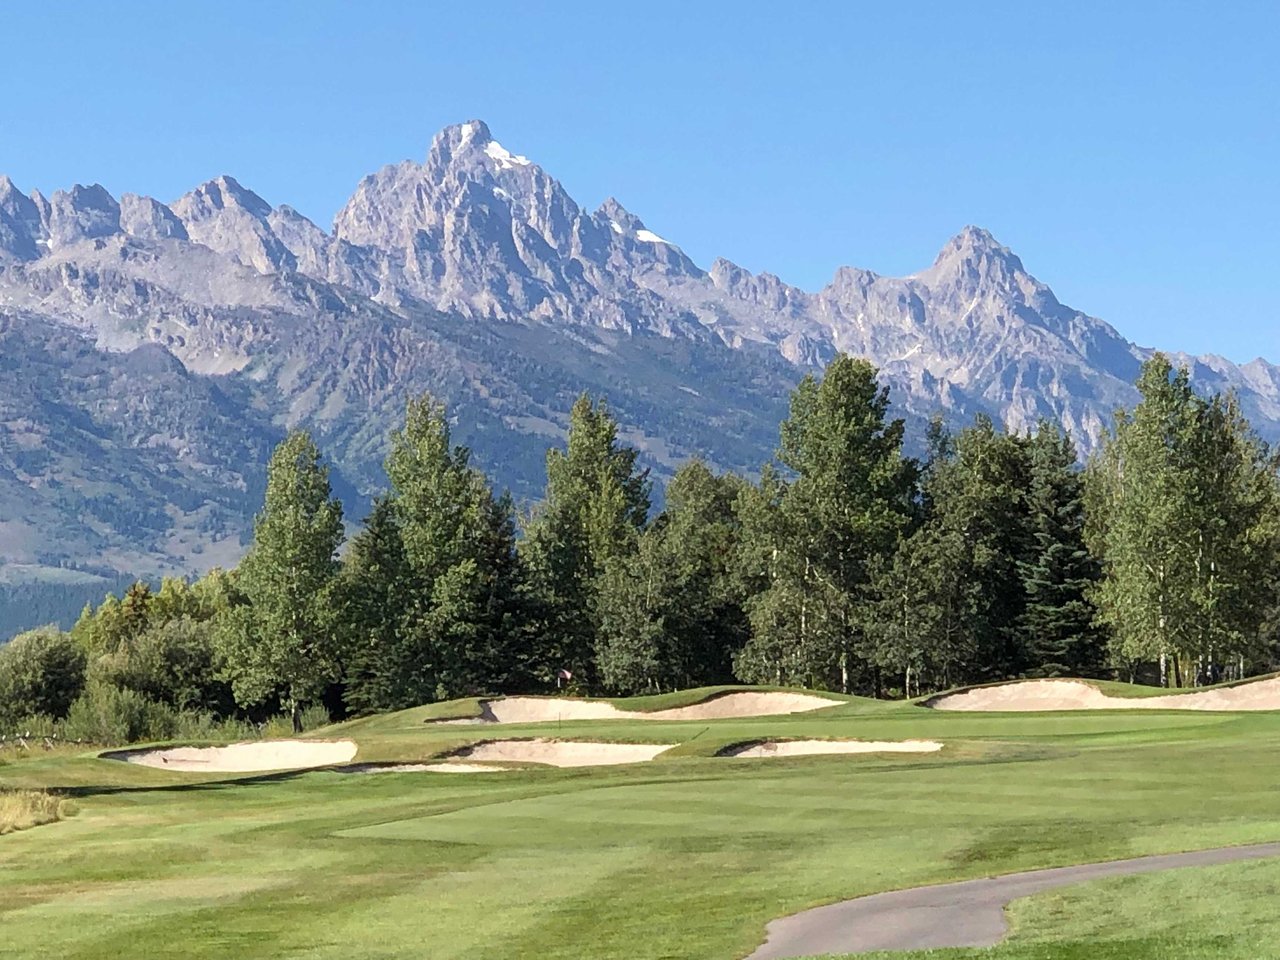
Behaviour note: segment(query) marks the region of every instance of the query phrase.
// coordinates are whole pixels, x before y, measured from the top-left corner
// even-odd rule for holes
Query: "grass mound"
[[[1114,693],[1125,685],[1111,684],[1106,687],[1097,682],[1070,678],[1030,679],[966,688],[937,695],[922,701],[920,705],[938,710],[1011,712],[1128,709],[1226,711],[1280,711],[1280,679],[1270,677],[1185,691],[1159,690],[1156,694],[1137,693],[1131,687],[1120,695]]]
[[[800,713],[839,706],[849,699],[806,691],[764,688],[717,688],[713,687],[658,696],[624,699],[602,699],[538,696],[519,696],[459,701],[455,709],[445,713],[431,711],[424,716],[424,722],[459,724],[484,723],[533,723],[607,720],[700,721],[772,716]]]

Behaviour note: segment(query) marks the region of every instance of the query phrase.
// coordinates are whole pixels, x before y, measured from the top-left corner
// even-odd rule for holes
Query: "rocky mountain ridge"
[[[607,396],[659,477],[693,454],[734,469],[752,470],[769,455],[790,385],[841,351],[866,356],[882,368],[899,409],[915,419],[940,411],[958,421],[985,411],[1022,430],[1043,416],[1059,420],[1088,451],[1117,407],[1133,402],[1132,380],[1148,351],[1124,340],[1111,325],[1065,305],[985,230],[967,226],[921,272],[898,279],[847,266],[813,293],[719,259],[705,270],[612,198],[588,212],[536,163],[503,147],[478,120],[437,133],[424,162],[401,161],[362,179],[328,232],[286,205],[273,206],[228,175],[205,183],[172,203],[83,185],[45,197],[0,179],[0,391],[11,401],[0,407],[0,568],[90,567],[149,574],[233,561],[247,529],[269,444],[290,426],[305,425],[321,439],[353,508],[381,486],[380,460],[406,394],[429,388],[452,402],[462,438],[503,486],[535,496],[545,447],[560,437],[571,398],[584,388]],[[1260,360],[1240,367],[1219,358],[1181,357],[1203,390],[1235,389],[1255,424],[1268,436],[1280,436],[1280,369]]]

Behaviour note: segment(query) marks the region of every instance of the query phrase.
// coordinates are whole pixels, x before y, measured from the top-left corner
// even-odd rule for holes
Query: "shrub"
[[[0,727],[10,726],[20,718],[31,715],[64,716],[84,688],[86,668],[86,655],[70,637],[55,628],[47,627],[21,634],[0,649]]]
[[[301,722],[304,732],[309,732],[329,725],[333,721],[327,708],[320,704],[314,704],[304,709],[301,716]]]
[[[232,706],[229,687],[218,679],[211,624],[183,616],[148,628],[95,662],[90,670],[90,676],[123,689],[130,689],[156,702],[168,704],[176,710],[211,711],[228,711]]]
[[[10,721],[6,727],[0,729],[0,738],[6,738],[11,739],[19,737],[30,740],[61,737],[60,723],[47,715],[29,715]]]
[[[178,725],[177,713],[165,704],[156,703],[137,691],[119,688],[97,680],[88,685],[82,695],[71,705],[63,726],[64,735],[69,739],[86,741],[111,746],[146,740],[170,739],[175,735]]]
[[[284,714],[271,717],[259,730],[260,736],[266,739],[275,739],[288,738],[295,735],[291,716]],[[303,732],[307,732],[327,726],[332,722],[329,712],[323,705],[315,704],[304,709],[301,714],[301,723]]]
[[[177,740],[192,741],[242,740],[253,739],[259,736],[256,726],[246,721],[231,719],[219,719],[212,714],[184,711],[175,715],[172,738]]]

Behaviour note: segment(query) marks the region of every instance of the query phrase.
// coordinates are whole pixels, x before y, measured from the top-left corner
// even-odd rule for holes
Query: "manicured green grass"
[[[425,758],[470,741],[501,735],[669,742],[680,746],[652,763],[577,770],[526,769],[489,775],[312,773],[236,777],[153,770],[85,756],[56,756],[0,766],[0,786],[66,790],[81,807],[75,819],[0,838],[0,920],[4,957],[133,958],[555,958],[580,960],[741,957],[759,943],[767,920],[813,905],[886,889],[1117,857],[1280,839],[1273,775],[1280,757],[1280,715],[1116,711],[1009,715],[934,712],[911,705],[852,700],[820,713],[712,722],[608,721],[479,728],[425,724],[434,707],[360,720],[315,734],[356,739],[360,761]],[[1013,938],[995,951],[942,951],[934,957],[1051,958],[1262,957],[1280,864],[1261,862],[1088,884],[1015,905]],[[713,757],[726,744],[765,737],[933,738],[947,744],[939,754],[750,760]],[[1187,898],[1222,906],[1194,922]]]

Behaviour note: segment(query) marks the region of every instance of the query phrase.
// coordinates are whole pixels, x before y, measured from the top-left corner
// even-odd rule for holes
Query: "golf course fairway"
[[[327,727],[307,737],[358,745],[351,765],[430,762],[487,739],[673,744],[644,762],[565,768],[512,762],[496,775],[422,771],[357,775],[334,768],[258,773],[178,771],[101,758],[96,751],[0,752],[0,789],[50,790],[71,800],[63,820],[0,836],[0,953],[6,958],[413,958],[530,957],[580,960],[747,957],[764,943],[767,924],[811,908],[877,893],[1055,867],[1280,840],[1280,808],[1273,785],[1280,760],[1280,714],[1118,710],[1008,714],[931,710],[912,704],[846,698],[820,711],[712,720],[605,719],[474,727],[427,722],[478,713],[477,703],[439,704]],[[1280,881],[1280,859],[1259,859],[1082,882],[1013,901],[1008,910],[1009,936],[994,948],[864,954],[872,957],[1007,960],[1166,960],[1170,957],[1245,960],[1268,956],[1280,930],[1272,906]],[[936,741],[944,746],[932,752],[723,757],[739,744],[809,740]],[[693,702],[704,690],[654,702],[617,702],[623,708],[655,710]]]

